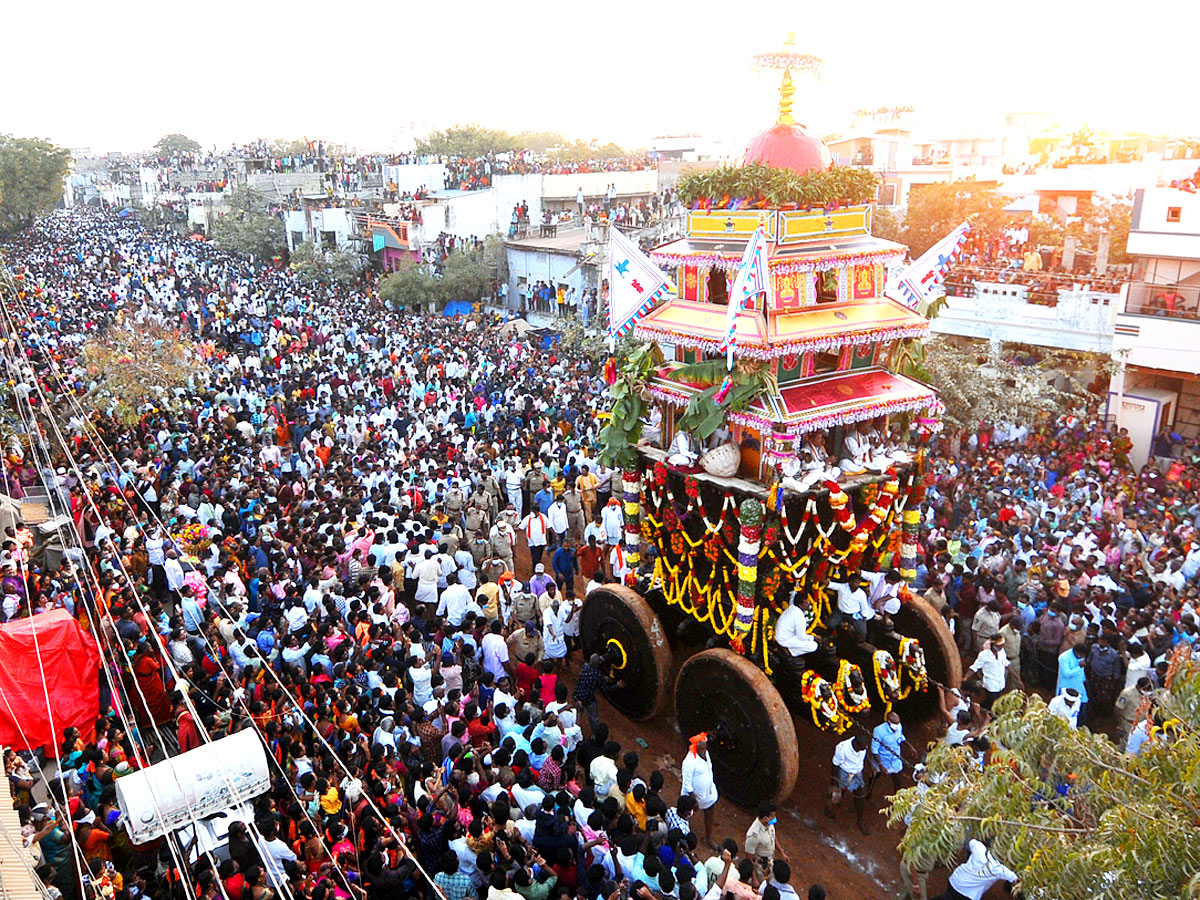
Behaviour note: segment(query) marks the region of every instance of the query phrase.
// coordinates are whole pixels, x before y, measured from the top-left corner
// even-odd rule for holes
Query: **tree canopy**
[[[993,185],[967,180],[947,183],[916,186],[910,191],[903,232],[904,240],[915,259],[969,217],[973,215],[972,226],[978,233],[998,233],[1008,222],[1009,216],[1004,210],[1007,201],[999,195]]]
[[[482,258],[470,253],[457,252],[450,254],[442,264],[437,292],[439,298],[443,304],[450,301],[462,301],[475,302],[482,298],[490,286],[493,274]]]
[[[383,277],[380,283],[379,294],[382,299],[395,307],[414,310],[424,307],[435,299],[437,290],[437,279],[422,265],[410,260],[403,260],[394,272]]]
[[[155,151],[162,157],[168,157],[183,153],[195,153],[201,150],[200,143],[185,135],[178,133],[172,133],[164,136],[154,146]]]
[[[900,846],[905,861],[927,868],[936,863],[951,865],[967,839],[990,837],[992,853],[1020,876],[1022,893],[1031,900],[1119,900],[1200,896],[1200,667],[1189,660],[1175,672],[1151,717],[1154,735],[1135,758],[1103,736],[1072,727],[1049,712],[1043,699],[1016,691],[995,702],[996,719],[988,726],[992,749],[982,768],[969,749],[939,744],[926,756],[928,790],[908,788],[890,798],[889,823],[896,827],[911,818]]]
[[[417,141],[417,151],[422,154],[473,157],[512,151],[520,147],[519,139],[506,131],[485,128],[475,124],[453,126],[444,130],[432,132],[426,139]]]
[[[269,212],[261,195],[249,187],[239,187],[230,192],[227,202],[229,210],[213,223],[211,238],[216,246],[244,255],[252,255],[259,260],[264,260],[283,252],[286,245],[286,237],[283,223],[280,217]]]
[[[439,273],[434,274],[424,265],[408,260],[403,261],[395,271],[385,276],[380,283],[379,294],[382,299],[396,306],[411,310],[435,305],[442,306],[451,301],[477,302],[486,294],[497,275],[485,253],[454,252],[450,254],[441,264]]]
[[[37,217],[50,211],[62,200],[64,191],[63,177],[67,174],[70,152],[44,140],[0,135],[0,234],[8,234],[29,226]]]
[[[310,239],[302,243],[291,253],[290,266],[298,275],[309,280],[327,284],[339,283],[348,284],[356,281],[363,268],[363,262],[359,253],[349,248],[328,250],[317,248]]]
[[[83,345],[82,357],[87,373],[89,389],[82,399],[94,409],[111,413],[121,422],[131,424],[138,421],[146,404],[154,402],[185,384],[194,370],[193,345],[179,331],[142,323],[135,328],[127,324],[112,325]]]
[[[1035,422],[1041,415],[1057,413],[1085,404],[1085,389],[1073,376],[1079,365],[1068,351],[1040,350],[1038,356],[1003,355],[998,345],[975,342],[965,343],[938,336],[923,341],[914,339],[902,342],[892,366],[898,371],[936,386],[945,409],[942,417],[947,424],[972,429],[982,420]]]

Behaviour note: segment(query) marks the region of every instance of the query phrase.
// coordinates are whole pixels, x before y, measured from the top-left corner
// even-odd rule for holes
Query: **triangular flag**
[[[928,299],[934,290],[944,279],[951,265],[964,244],[970,229],[970,222],[964,222],[936,243],[901,273],[894,285],[887,290],[888,295],[910,309],[916,310],[922,302]]]
[[[656,301],[673,286],[665,274],[631,241],[615,227],[610,227],[609,268],[609,333],[614,339],[628,332],[639,318],[652,308]]]
[[[736,345],[736,322],[738,316],[748,303],[751,298],[768,290],[769,274],[766,239],[763,227],[759,225],[748,243],[738,268],[730,294],[726,317],[725,330],[720,348],[721,351],[732,350]]]

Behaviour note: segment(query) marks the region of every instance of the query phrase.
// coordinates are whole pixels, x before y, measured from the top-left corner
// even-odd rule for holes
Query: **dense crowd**
[[[1128,752],[1138,754],[1154,728],[1157,701],[1176,647],[1193,644],[1198,634],[1200,500],[1200,446],[1165,427],[1155,438],[1150,462],[1137,473],[1131,463],[1132,442],[1125,428],[1112,428],[1086,415],[1071,414],[1035,427],[987,423],[967,438],[959,431],[945,441],[929,503],[923,556],[914,587],[943,612],[975,676],[965,687],[973,702],[952,698],[947,741],[960,742],[983,735],[992,700],[1013,686],[1044,690],[1051,697],[1050,710],[1077,726],[1088,724],[1107,731]]]
[[[1123,282],[1117,271],[1099,272],[1093,267],[1081,270],[1078,259],[1070,270],[1064,265],[1062,247],[1051,248],[1038,246],[1033,242],[1027,225],[1012,223],[1002,231],[994,234],[970,232],[962,251],[946,276],[946,290],[951,296],[974,297],[976,281],[1027,286],[1029,302],[1052,307],[1058,303],[1058,291],[1084,289],[1104,293],[1118,293]]]
[[[611,738],[596,701],[612,683],[597,659],[578,660],[578,610],[588,587],[627,573],[611,471],[591,458],[602,386],[593,361],[567,347],[541,351],[487,319],[403,318],[355,289],[299,284],[289,272],[254,268],[219,251],[95,215],[60,214],[6,247],[27,285],[25,314],[5,323],[29,354],[9,357],[17,401],[69,425],[65,441],[11,452],[4,482],[17,497],[48,476],[71,509],[83,546],[59,571],[35,571],[14,542],[5,543],[4,585],[11,617],[63,607],[96,630],[106,651],[102,713],[93,733],[68,732],[61,747],[62,774],[43,786],[36,764],[8,758],[19,812],[46,882],[65,898],[102,885],[117,896],[344,897],[442,896],[449,900],[624,896],[690,898],[764,883],[768,900],[792,892],[787,864],[773,848],[773,811],[763,810],[752,852],[729,841],[716,853],[692,831],[698,797],[716,800],[705,747],[693,750],[683,795],[667,794],[664,776]],[[123,831],[113,781],[175,747],[187,750],[247,727],[261,732],[275,768],[272,790],[255,801],[255,818],[232,829],[226,858],[179,859],[165,840],[131,846]],[[99,331],[179,325],[197,340],[203,366],[190,382],[145,405],[131,425],[75,408],[68,392],[90,383],[79,346]]]
[[[9,754],[10,783],[44,880],[68,899],[95,881],[125,897],[434,896],[455,900],[640,897],[644,900],[799,897],[768,806],[739,842],[709,832],[716,791],[703,735],[685,753],[680,789],[610,733],[597,701],[614,682],[599,660],[579,657],[579,612],[590,588],[628,574],[611,471],[594,458],[604,389],[597,362],[570,345],[541,348],[490,317],[407,317],[378,302],[367,288],[301,283],[292,272],[254,267],[219,250],[96,213],[58,213],[4,247],[26,286],[3,324],[14,410],[40,418],[42,441],[8,449],[2,487],[15,498],[49,482],[73,517],[82,545],[55,571],[31,563],[29,530],[14,527],[0,547],[4,619],[64,607],[97,633],[106,652],[100,717],[93,732],[64,735],[61,776]],[[998,695],[1016,685],[1045,690],[1053,715],[1105,727],[1132,754],[1146,743],[1173,647],[1196,639],[1200,447],[1166,430],[1155,439],[1152,464],[1135,473],[1129,438],[1082,413],[1026,427],[1000,423],[937,438],[916,589],[942,611],[970,667],[966,685],[945,695],[946,740],[988,752],[988,711]],[[177,859],[170,843],[128,844],[113,781],[170,752],[251,727],[261,733],[274,767],[273,786],[229,839],[228,859]],[[193,377],[126,416],[83,409],[75,398],[96,386],[81,350],[86,341],[166,326],[183,330],[198,359]],[[876,773],[921,779],[898,722],[888,719],[866,737],[855,733],[837,746],[830,812],[845,793],[855,797],[858,823]]]

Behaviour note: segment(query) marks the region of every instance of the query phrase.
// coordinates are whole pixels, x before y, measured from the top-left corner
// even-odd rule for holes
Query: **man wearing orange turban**
[[[690,794],[695,797],[699,809],[703,811],[704,823],[704,840],[711,842],[713,808],[719,797],[714,780],[712,760],[707,752],[707,733],[702,732],[691,737],[689,751],[681,766],[682,781],[681,794]]]

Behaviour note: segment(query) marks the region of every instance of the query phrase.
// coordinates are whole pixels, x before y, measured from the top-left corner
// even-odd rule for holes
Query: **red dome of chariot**
[[[788,169],[801,174],[828,169],[832,162],[831,153],[823,140],[810,132],[802,125],[780,122],[758,134],[749,143],[743,161],[743,165],[759,164],[781,169]]]

